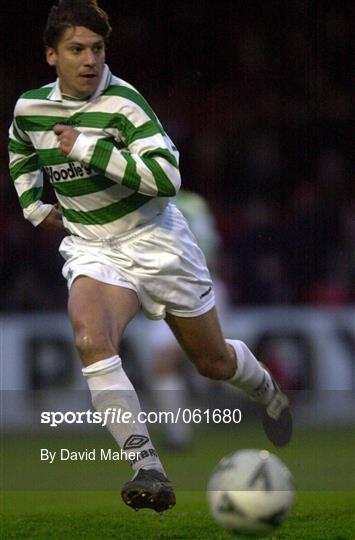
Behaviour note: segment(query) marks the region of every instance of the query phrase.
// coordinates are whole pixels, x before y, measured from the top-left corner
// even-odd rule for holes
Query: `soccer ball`
[[[294,498],[294,485],[291,473],[282,461],[274,455],[265,450],[246,449],[232,454],[223,458],[213,472],[208,484],[208,500],[211,512],[216,521],[224,528],[234,533],[250,535],[263,535],[270,532],[281,524],[288,517]]]

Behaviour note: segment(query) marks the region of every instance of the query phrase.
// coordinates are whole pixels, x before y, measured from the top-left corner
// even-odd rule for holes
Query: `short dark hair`
[[[63,34],[67,28],[78,26],[83,26],[103,37],[106,44],[107,44],[112,29],[109,22],[109,18],[106,12],[99,7],[96,0],[60,0],[57,5],[52,6],[48,15],[47,21],[43,36],[45,47],[49,47],[56,48]]]

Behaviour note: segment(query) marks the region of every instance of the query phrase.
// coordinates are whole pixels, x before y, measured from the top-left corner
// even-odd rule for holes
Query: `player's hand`
[[[71,151],[77,138],[80,134],[80,131],[69,126],[62,124],[56,124],[53,129],[58,138],[60,146],[61,154],[67,156]]]
[[[64,228],[62,220],[62,213],[61,213],[59,204],[55,204],[53,208],[46,218],[39,224],[39,228],[40,227],[46,230],[55,231],[60,231],[64,232]]]

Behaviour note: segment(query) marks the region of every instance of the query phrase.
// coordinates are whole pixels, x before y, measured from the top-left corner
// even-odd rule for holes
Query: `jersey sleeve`
[[[155,115],[151,110],[143,110],[139,104],[130,101],[124,103],[114,115],[110,127],[115,129],[118,136],[111,138],[106,138],[95,140],[82,133],[77,139],[68,157],[74,160],[78,160],[87,165],[91,166],[112,180],[141,194],[153,197],[170,197],[176,195],[180,187],[181,181],[179,169],[179,153],[166,133]],[[123,143],[124,149],[118,148]]]
[[[9,138],[8,142],[10,175],[14,183],[22,210],[25,218],[35,226],[39,225],[47,216],[54,206],[50,204],[44,204],[41,200],[43,189],[43,175],[36,152],[27,134],[19,128],[16,122],[16,108],[15,111],[15,116],[9,131]]]

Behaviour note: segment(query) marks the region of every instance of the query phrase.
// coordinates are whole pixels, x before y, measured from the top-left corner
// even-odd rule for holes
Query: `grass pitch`
[[[294,509],[285,524],[267,537],[274,540],[350,540],[355,538],[354,509],[354,432],[346,430],[324,431],[301,431],[295,434],[294,443],[287,448],[275,451],[256,430],[228,430],[215,428],[211,431],[198,430],[192,450],[186,453],[176,454],[161,451],[162,460],[177,489],[177,507],[160,515],[147,509],[136,512],[124,505],[119,494],[120,486],[131,474],[127,464],[111,462],[89,463],[63,463],[52,465],[40,463],[38,453],[41,447],[83,449],[94,446],[113,447],[111,440],[105,436],[86,437],[73,435],[31,437],[7,436],[2,443],[2,469],[3,489],[1,496],[1,539],[69,539],[102,540],[109,539],[136,540],[231,539],[231,535],[220,528],[209,515],[206,499],[205,486],[212,470],[222,456],[242,448],[266,448],[281,457],[293,472],[298,489]]]
[[[8,498],[9,506],[17,505],[20,496],[24,510],[18,513],[6,512],[1,529],[1,539],[85,539],[162,540],[209,539],[213,540],[232,539],[231,535],[220,528],[208,514],[205,493],[199,492],[177,492],[178,501],[176,508],[160,515],[148,510],[133,511],[122,504],[117,493],[107,492],[74,492],[69,494],[61,492],[29,492],[25,494],[16,494],[16,501],[13,492]],[[351,521],[354,511],[354,500],[349,492],[300,492],[293,511],[287,522],[267,538],[273,539],[312,540],[349,540],[354,538],[354,525]]]

